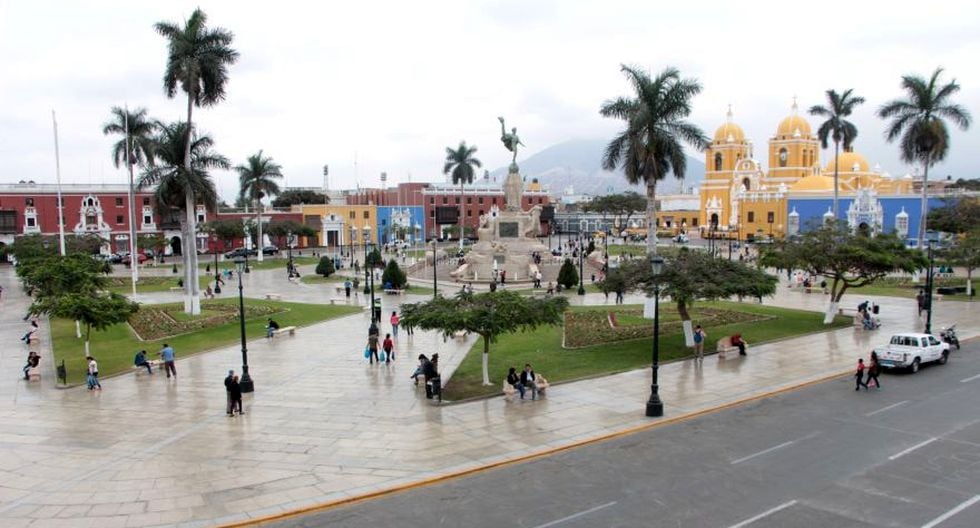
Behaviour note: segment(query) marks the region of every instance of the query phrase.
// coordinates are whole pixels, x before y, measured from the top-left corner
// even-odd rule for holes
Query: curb
[[[545,457],[582,447],[689,420],[781,394],[790,392],[850,375],[851,368],[804,382],[746,397],[714,407],[675,416],[582,440],[576,441],[566,445],[548,448],[524,455],[520,455],[474,468],[454,471],[441,475],[340,499],[247,520],[238,521],[216,525],[220,528],[239,528],[257,526],[271,522],[285,520],[304,515],[326,511],[343,506],[347,506],[430,485],[473,475],[499,468]]]

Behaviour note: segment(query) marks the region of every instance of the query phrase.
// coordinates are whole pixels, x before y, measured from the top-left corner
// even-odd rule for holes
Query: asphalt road
[[[961,528],[980,525],[980,344],[975,342],[954,353],[946,366],[926,366],[917,374],[885,373],[880,391],[854,392],[852,378],[840,379],[694,419],[524,463],[274,524],[280,527],[485,527],[490,528],[677,527],[768,528],[825,527],[894,527]]]

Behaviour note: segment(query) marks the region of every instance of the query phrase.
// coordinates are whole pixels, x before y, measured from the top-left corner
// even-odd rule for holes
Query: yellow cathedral
[[[834,160],[821,169],[820,160],[820,142],[806,119],[801,116],[794,99],[790,115],[781,120],[768,143],[768,171],[755,159],[752,144],[746,137],[741,127],[733,121],[732,111],[729,107],[726,121],[717,129],[705,154],[706,177],[700,188],[700,206],[698,226],[703,236],[740,239],[779,238],[799,230],[799,214],[790,208],[790,198],[823,200],[833,195]],[[883,174],[878,168],[870,168],[866,159],[856,152],[849,151],[840,153],[838,164],[839,195],[854,197],[859,191],[892,195],[912,193],[912,179],[895,179]]]

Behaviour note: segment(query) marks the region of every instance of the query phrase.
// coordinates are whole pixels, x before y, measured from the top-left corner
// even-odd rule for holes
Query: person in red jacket
[[[383,342],[382,347],[385,353],[385,362],[388,363],[395,360],[394,355],[393,342],[391,334],[386,334],[386,338]]]
[[[867,390],[868,388],[867,384],[863,380],[865,371],[865,367],[864,363],[863,358],[859,358],[855,375],[856,382],[855,391],[859,391],[862,386]]]

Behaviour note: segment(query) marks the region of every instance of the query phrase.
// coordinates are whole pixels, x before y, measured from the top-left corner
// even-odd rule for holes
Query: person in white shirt
[[[88,363],[87,380],[88,390],[101,390],[102,388],[98,379],[98,365],[96,359],[90,356],[87,356]]]

